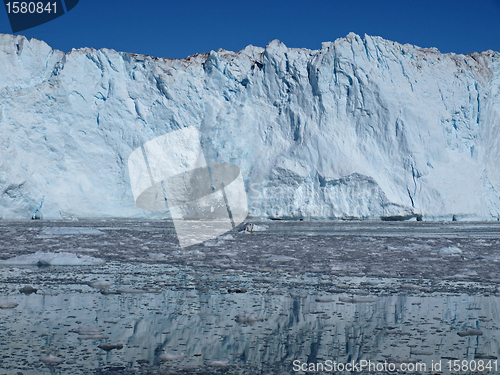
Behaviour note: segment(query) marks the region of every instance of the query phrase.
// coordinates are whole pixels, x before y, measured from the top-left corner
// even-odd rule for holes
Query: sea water
[[[499,292],[500,234],[498,223],[470,222],[299,222],[275,221],[256,223],[263,230],[249,233],[234,231],[204,244],[183,248],[179,247],[172,224],[167,221],[109,221],[37,222],[0,221],[0,258],[4,261],[16,257],[38,253],[73,253],[88,259],[105,260],[92,265],[0,264],[0,329],[0,374],[238,374],[371,373],[396,373],[498,373],[500,302]],[[48,363],[40,360],[50,355],[60,358],[61,363]],[[36,289],[36,293],[21,293],[19,289],[28,285]],[[121,345],[119,349],[103,350],[101,344]]]

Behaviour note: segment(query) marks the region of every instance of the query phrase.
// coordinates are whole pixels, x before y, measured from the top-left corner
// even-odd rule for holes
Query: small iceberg
[[[439,250],[438,254],[446,256],[447,255],[458,255],[462,253],[462,250],[455,246],[449,246],[451,247],[446,247]]]
[[[0,309],[12,309],[18,306],[18,303],[10,302],[0,302]]]
[[[36,293],[38,289],[35,288],[30,285],[27,285],[19,289],[20,292],[26,295],[29,295],[33,293]]]
[[[253,223],[246,223],[241,227],[240,231],[243,232],[248,233],[266,231],[267,229],[267,227],[262,225],[257,225]]]
[[[50,356],[42,356],[40,359],[40,361],[46,364],[50,365],[59,364],[65,361],[61,358],[54,356],[51,354],[48,355]]]
[[[105,280],[99,279],[88,283],[89,286],[96,289],[105,289],[112,285],[113,285],[113,283]]]
[[[470,336],[479,336],[483,335],[483,332],[481,330],[473,329],[467,329],[469,330],[457,332],[457,335],[461,337]]]
[[[225,245],[223,244],[226,243],[222,240],[218,240],[220,241],[205,241],[202,245],[206,247],[213,247]]]
[[[0,265],[23,265],[30,266],[28,265],[49,266],[78,266],[101,265],[106,262],[102,259],[96,258],[89,256],[66,252],[55,253],[38,251],[37,253],[23,255],[12,258],[6,260],[0,261]]]
[[[110,351],[114,349],[120,350],[123,348],[123,344],[113,344],[103,343],[99,345],[98,344],[98,349],[99,348],[106,351]]]
[[[424,350],[410,350],[410,355],[416,355],[421,356],[425,355],[428,356],[433,355],[433,353],[432,351]]]
[[[185,358],[185,354],[183,353],[178,353],[180,354],[166,352],[159,356],[159,360],[168,361],[181,360]]]
[[[231,364],[229,364],[229,360],[207,360],[209,361],[205,361],[205,365],[211,367],[227,367]]]

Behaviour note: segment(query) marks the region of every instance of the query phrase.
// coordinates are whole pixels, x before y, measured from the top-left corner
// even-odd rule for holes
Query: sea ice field
[[[500,222],[405,222],[343,221],[327,222],[277,221],[255,222],[253,232],[235,230],[203,244],[182,248],[178,245],[173,224],[168,221],[97,220],[93,221],[0,221],[0,375],[84,374],[305,374],[298,364],[366,362],[395,364],[396,372],[378,371],[356,373],[376,374],[397,373],[430,374],[498,373],[500,305]],[[448,366],[458,361],[470,367],[456,372]],[[402,364],[420,364],[419,370],[403,372]],[[440,372],[430,367],[437,363],[442,364]],[[348,374],[356,372],[324,371],[328,373]]]

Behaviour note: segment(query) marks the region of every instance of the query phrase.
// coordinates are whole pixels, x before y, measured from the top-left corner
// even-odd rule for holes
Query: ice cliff
[[[50,48],[45,42],[20,36],[0,35],[0,219],[29,219],[34,216],[50,219],[121,217],[125,218],[168,217],[168,213],[144,211],[134,205],[126,162],[132,151],[151,139],[180,128],[195,126],[202,136],[201,142],[207,162],[229,162],[239,166],[245,179],[250,215],[257,217],[310,218],[392,218],[499,219],[500,215],[500,53],[490,51],[468,55],[442,54],[438,50],[400,44],[377,37],[352,35],[324,44],[320,50],[292,49],[275,40],[264,48],[249,46],[239,52],[219,51],[173,60],[106,50],[82,49],[64,53]]]

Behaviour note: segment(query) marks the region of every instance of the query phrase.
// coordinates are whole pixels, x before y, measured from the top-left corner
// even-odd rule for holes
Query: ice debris
[[[228,367],[229,365],[229,360],[207,360],[209,361],[205,361],[205,365],[211,367]]]
[[[54,356],[51,354],[48,355],[50,356],[44,356],[40,357],[40,361],[46,364],[52,365],[57,364],[64,362],[64,359]]]
[[[284,262],[295,261],[299,261],[299,259],[290,256],[282,255],[272,255],[267,258],[263,259],[264,261],[269,262]]]
[[[10,302],[0,302],[0,309],[10,309],[14,308],[18,306],[18,303]]]
[[[123,348],[123,344],[113,344],[103,343],[99,345],[98,344],[98,349],[99,348],[106,351],[110,351],[114,349],[115,349],[119,350]]]
[[[96,289],[105,289],[112,285],[113,285],[113,283],[105,280],[99,279],[88,283],[89,286]]]
[[[79,227],[46,227],[41,230],[39,234],[48,235],[66,235],[87,234],[101,234],[105,233],[96,229],[91,228]]]
[[[432,351],[420,350],[410,350],[410,355],[432,355],[433,353]]]
[[[316,300],[314,301],[323,303],[332,302],[335,300],[331,297],[318,297],[314,299]]]
[[[255,232],[266,231],[267,228],[266,227],[261,225],[257,225],[253,223],[246,223],[242,226],[241,231],[247,233]]]
[[[51,253],[53,252],[43,252],[39,251],[35,253],[23,255],[1,261],[0,260],[0,265],[27,265],[50,266],[78,266],[97,265],[101,265],[106,262],[102,259],[96,258],[85,255],[83,255],[67,252]]]
[[[378,298],[372,297],[339,297],[339,301],[349,303],[368,303],[377,302],[378,300]]]
[[[38,289],[35,288],[29,285],[22,287],[19,291],[24,294],[29,295],[33,293],[36,293]]]
[[[454,246],[450,246],[450,247],[443,248],[439,250],[438,254],[441,255],[455,255],[460,254],[463,252],[458,247]]]
[[[185,354],[183,353],[178,353],[180,354],[166,352],[161,355],[160,355],[159,359],[164,361],[168,361],[181,360],[185,358]]]
[[[459,337],[470,336],[479,336],[483,335],[483,332],[481,330],[473,329],[468,329],[468,330],[457,332],[457,335],[461,336]]]

